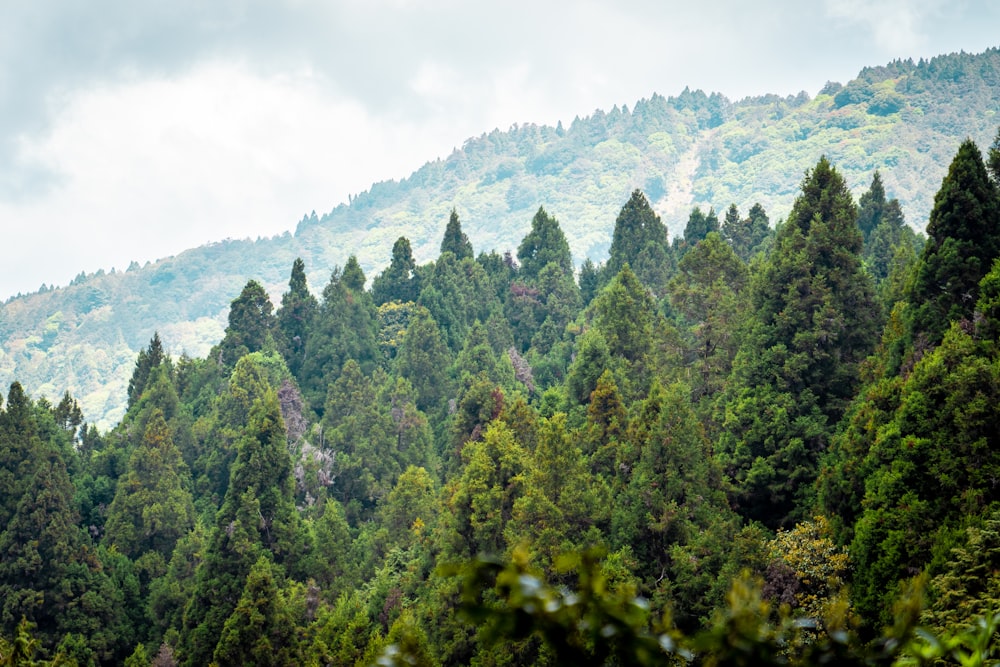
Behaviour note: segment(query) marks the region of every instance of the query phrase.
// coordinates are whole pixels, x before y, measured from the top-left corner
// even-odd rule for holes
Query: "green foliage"
[[[936,195],[927,228],[929,238],[918,266],[910,300],[914,307],[913,326],[915,335],[923,334],[932,345],[941,341],[951,322],[969,318],[978,296],[978,284],[1000,254],[1000,197],[995,183],[990,180],[979,149],[972,140],[965,140],[949,166],[949,171]]]
[[[472,245],[467,236],[462,230],[457,211],[453,208],[450,215],[441,244],[440,252],[442,255],[447,252],[452,253],[457,261],[465,259],[472,259],[474,255]]]
[[[259,351],[273,345],[273,334],[276,324],[273,314],[273,306],[268,295],[260,283],[251,279],[243,289],[239,297],[232,302],[229,314],[229,324],[226,330],[225,336],[219,346],[218,359],[227,367],[233,367],[240,358],[249,353]]]
[[[277,314],[276,324],[279,350],[284,358],[292,375],[298,376],[304,358],[309,331],[318,308],[318,302],[308,289],[304,263],[299,257],[293,264],[287,292],[282,295],[281,306]]]
[[[610,256],[604,270],[608,280],[619,274],[626,265],[630,265],[638,279],[657,295],[661,296],[672,273],[675,261],[666,227],[652,209],[645,195],[637,188],[624,206],[616,219],[610,251]]]

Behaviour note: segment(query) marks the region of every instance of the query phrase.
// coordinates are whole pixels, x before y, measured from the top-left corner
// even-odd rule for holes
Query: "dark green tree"
[[[831,430],[841,417],[858,386],[858,364],[872,351],[880,318],[870,278],[861,267],[862,237],[856,223],[856,208],[842,176],[823,157],[807,175],[788,219],[778,234],[775,248],[753,287],[752,300],[755,322],[734,362],[733,381],[723,400],[725,416],[720,448],[726,470],[735,482],[741,513],[775,527],[800,518],[794,514],[809,504],[821,452],[826,449]]]
[[[768,218],[765,211],[758,202],[750,210],[746,218],[740,218],[738,210],[733,203],[728,210],[720,229],[723,239],[729,244],[740,259],[747,263],[755,253],[764,249],[768,240],[772,235]]]
[[[141,444],[133,451],[125,477],[119,480],[115,497],[108,510],[108,518],[105,528],[105,541],[133,560],[149,552],[157,552],[165,564],[170,557],[177,540],[193,527],[194,509],[191,496],[183,484],[186,468],[174,443],[162,413],[156,410],[148,423]]]
[[[604,270],[607,282],[619,273],[625,264],[629,264],[639,279],[658,296],[663,295],[667,283],[673,272],[675,262],[666,227],[652,209],[645,195],[637,188],[616,218],[609,258]]]
[[[405,302],[416,301],[419,294],[419,286],[416,273],[416,263],[413,257],[410,241],[405,237],[400,237],[393,245],[391,261],[388,267],[373,279],[371,291],[372,297],[377,306],[393,301]]]
[[[703,213],[699,207],[695,207],[690,214],[684,231],[683,240],[683,252],[686,252],[694,247],[711,232],[720,232],[720,226],[718,218],[712,207],[707,214]]]
[[[546,213],[541,206],[532,219],[531,229],[518,246],[517,257],[520,264],[519,278],[528,282],[535,281],[544,267],[550,263],[555,263],[564,274],[571,275],[573,270],[572,258],[567,240],[557,220]]]
[[[978,284],[990,269],[994,260],[1000,255],[1000,198],[996,185],[990,179],[980,151],[973,141],[967,140],[961,144],[936,195],[927,228],[928,239],[918,266],[910,298],[913,309],[913,328],[915,337],[923,335],[931,345],[940,342],[951,321],[970,319],[978,296]]]
[[[139,399],[146,385],[151,369],[157,367],[167,359],[158,332],[155,332],[147,348],[140,351],[128,387],[128,407],[131,408]]]
[[[353,269],[349,273],[335,268],[323,293],[323,301],[306,342],[305,355],[298,379],[303,395],[320,415],[326,398],[327,389],[340,375],[344,364],[349,360],[355,360],[366,373],[373,370],[379,357],[377,338],[377,312],[369,294],[358,290],[359,283],[363,286],[364,278],[355,260]]]
[[[440,251],[442,255],[447,252],[453,253],[456,260],[460,261],[467,258],[470,259],[474,258],[473,248],[471,243],[466,235],[462,230],[457,211],[453,208],[450,215],[442,241]]]
[[[297,257],[292,267],[288,291],[282,295],[281,306],[277,314],[278,347],[289,369],[294,376],[298,376],[304,358],[309,331],[319,306],[317,300],[309,290],[306,279],[304,262]]]
[[[249,353],[263,350],[268,346],[273,344],[273,334],[276,322],[273,313],[273,306],[267,293],[258,281],[250,280],[244,287],[240,295],[231,304],[225,335],[218,348],[219,360],[228,368],[232,368],[241,357]]]
[[[410,382],[416,393],[416,405],[421,411],[428,412],[441,407],[442,402],[451,397],[452,389],[448,371],[452,364],[452,356],[442,336],[437,323],[426,308],[418,308],[411,319],[401,342],[395,364],[396,373]]]

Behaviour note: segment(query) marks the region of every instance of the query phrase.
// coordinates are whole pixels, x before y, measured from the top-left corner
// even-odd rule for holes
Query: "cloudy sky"
[[[471,136],[525,122],[554,124],[659,93],[672,96],[688,86],[737,98],[770,92],[815,94],[827,80],[846,82],[863,66],[957,51],[978,52],[1000,44],[1000,4],[990,0],[723,0],[507,1],[435,0],[64,0],[60,2],[0,1],[0,300],[48,284],[64,285],[81,271],[121,269],[213,240],[274,235],[293,228],[304,213],[328,211],[377,181],[405,177],[426,161],[445,156]]]

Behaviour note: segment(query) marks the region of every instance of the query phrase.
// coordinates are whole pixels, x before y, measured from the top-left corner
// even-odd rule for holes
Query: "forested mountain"
[[[478,247],[457,206],[446,212],[431,260],[420,260],[406,235],[385,246],[387,266],[369,276],[353,253],[313,292],[308,259],[292,258],[278,300],[253,276],[231,292],[220,337],[204,355],[172,355],[161,331],[140,346],[120,395],[125,415],[109,430],[88,423],[74,395],[34,399],[19,380],[8,384],[0,409],[0,664],[105,665],[678,665],[894,665],[979,664],[1000,651],[1000,211],[1000,129],[989,146],[956,140],[930,210],[926,238],[907,225],[904,207],[877,169],[857,197],[833,158],[822,154],[803,172],[787,214],[772,228],[765,204],[691,210],[675,238],[642,188],[623,194],[602,255],[577,263],[559,216],[539,205],[509,253]],[[181,271],[175,267],[160,293],[174,299]],[[114,306],[96,303],[94,324]]]
[[[919,62],[901,61],[866,69],[846,84],[830,83],[813,97],[768,95],[736,101],[690,89],[670,98],[654,95],[630,107],[616,107],[553,127],[524,125],[471,138],[450,156],[430,162],[404,180],[382,182],[323,215],[306,215],[294,232],[266,239],[225,241],[197,248],[157,262],[110,273],[82,274],[69,285],[15,298],[0,306],[0,383],[20,378],[33,392],[56,400],[67,388],[78,398],[88,419],[107,428],[123,417],[125,389],[133,359],[155,330],[175,354],[203,355],[222,337],[229,300],[249,278],[256,278],[276,300],[293,259],[302,257],[310,284],[320,285],[353,254],[368,275],[387,265],[394,240],[406,235],[416,262],[433,259],[453,208],[476,248],[513,251],[530,226],[533,213],[540,205],[560,220],[576,263],[607,258],[615,214],[634,189],[641,189],[674,237],[684,233],[692,208],[721,217],[732,204],[745,213],[758,203],[772,224],[788,216],[803,173],[823,154],[836,165],[851,192],[860,193],[879,169],[885,191],[896,199],[909,225],[922,230],[955,145],[968,137],[985,146],[991,139],[1000,102],[1000,51],[993,49],[979,55],[953,54]]]

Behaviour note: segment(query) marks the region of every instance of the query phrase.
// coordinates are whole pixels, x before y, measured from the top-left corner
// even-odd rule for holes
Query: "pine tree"
[[[573,265],[568,243],[558,222],[546,213],[541,206],[533,217],[531,229],[518,247],[517,256],[520,265],[519,278],[529,282],[535,281],[544,267],[550,263],[555,263],[564,274],[572,275]]]
[[[727,471],[736,481],[741,513],[775,527],[796,520],[796,510],[807,505],[817,473],[818,456],[827,446],[831,430],[839,420],[858,385],[858,365],[873,348],[880,315],[869,276],[862,269],[859,256],[862,243],[854,202],[841,176],[824,157],[804,178],[801,191],[753,290],[754,325],[734,362],[734,381],[725,398],[725,421],[720,446]]]
[[[219,358],[226,367],[232,368],[241,357],[252,352],[263,350],[269,345],[273,345],[273,333],[275,326],[275,320],[272,313],[273,306],[267,293],[258,281],[250,280],[244,287],[240,295],[232,303],[225,335],[218,349]]]
[[[978,283],[990,269],[994,260],[1000,255],[1000,198],[996,185],[990,179],[978,148],[970,139],[961,144],[937,193],[927,228],[928,238],[916,275],[910,299],[914,309],[913,320],[914,337],[924,335],[932,345],[940,342],[951,321],[970,319],[978,296]]]
[[[772,234],[766,212],[758,202],[750,210],[747,218],[740,219],[738,210],[733,203],[728,210],[720,229],[721,235],[741,260],[748,263],[754,254],[764,249]]]
[[[666,227],[652,209],[645,195],[637,188],[616,218],[609,259],[604,271],[607,281],[618,274],[625,265],[629,264],[639,279],[658,296],[662,295],[673,270],[675,262]]]
[[[357,290],[359,282],[363,286],[364,278],[355,260],[353,269],[348,273],[335,268],[323,293],[323,300],[306,342],[305,355],[298,379],[303,394],[314,410],[321,414],[329,385],[339,377],[344,364],[349,360],[354,359],[366,373],[373,371],[378,357],[377,330],[377,313],[369,293]]]
[[[114,499],[108,510],[108,518],[105,529],[105,541],[133,560],[146,553],[155,551],[166,561],[170,557],[177,540],[193,527],[194,511],[191,495],[183,486],[184,463],[171,438],[170,432],[161,412],[156,410],[149,421],[142,441],[132,454],[125,477],[119,481]]]
[[[377,306],[393,301],[405,302],[416,301],[419,294],[419,286],[416,273],[416,264],[412,254],[410,241],[405,237],[400,237],[393,245],[391,261],[388,267],[381,273],[373,279],[371,291],[372,297]]]
[[[710,208],[708,214],[703,213],[700,208],[696,207],[691,211],[684,233],[684,253],[693,248],[710,233],[721,231],[718,218],[713,208]]]
[[[144,389],[151,370],[164,362],[166,358],[158,332],[155,332],[147,348],[140,351],[128,387],[128,407],[131,408],[139,399]]]
[[[470,259],[474,258],[473,248],[471,243],[466,235],[462,230],[457,211],[453,208],[451,212],[441,244],[440,251],[442,255],[447,252],[452,252],[456,260],[460,261],[467,258]]]
[[[447,372],[452,364],[452,356],[444,341],[437,323],[426,308],[417,308],[403,337],[395,363],[396,374],[410,382],[416,392],[416,405],[422,411],[429,412],[440,407],[443,401],[451,397],[451,383]]]
[[[277,330],[279,334],[279,348],[291,373],[297,378],[303,362],[309,331],[318,308],[318,302],[309,290],[307,285],[304,262],[297,257],[292,267],[288,291],[282,295],[281,306],[277,314]]]

